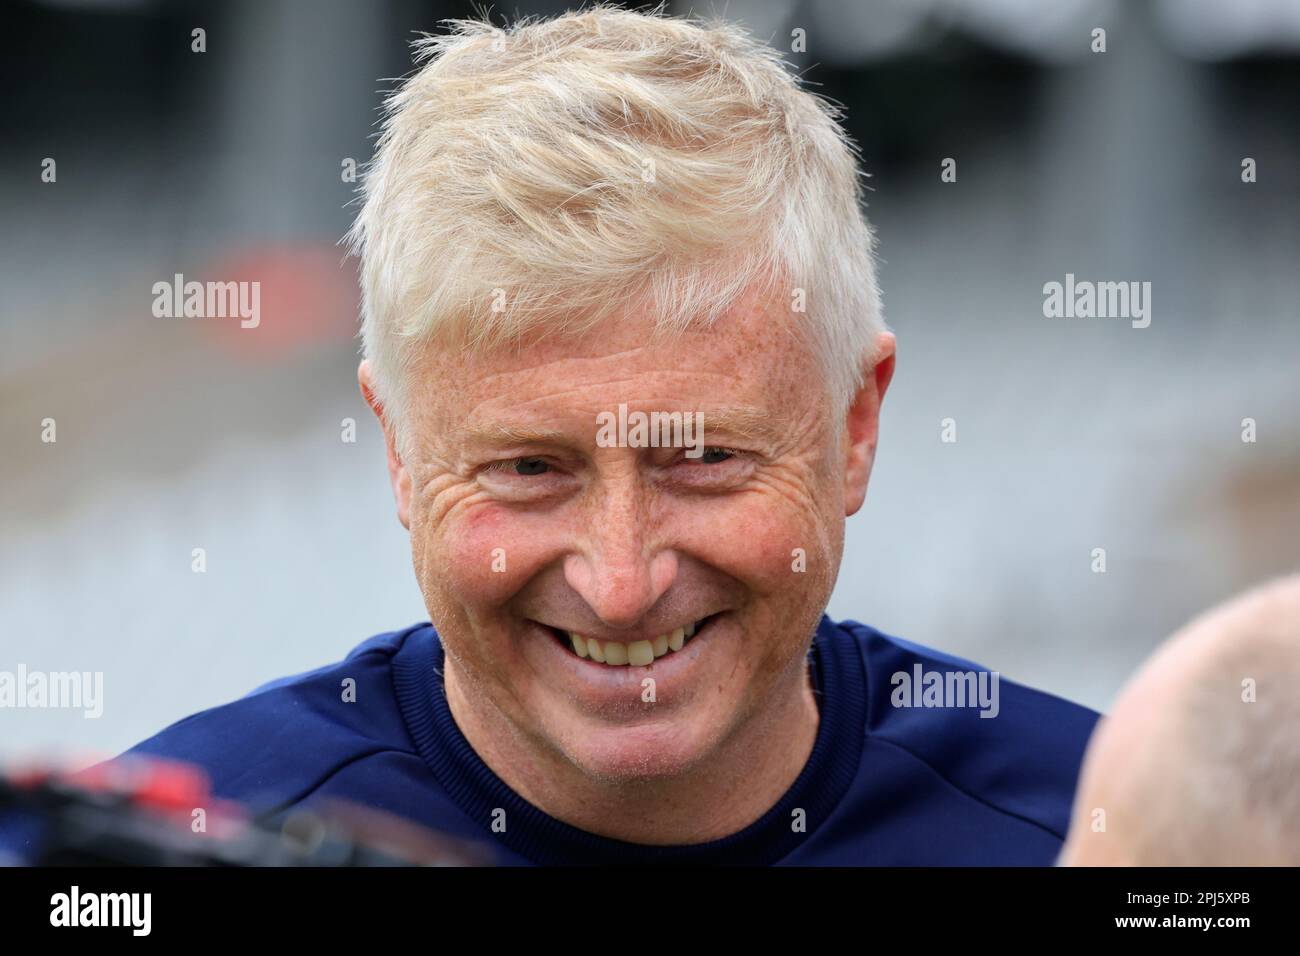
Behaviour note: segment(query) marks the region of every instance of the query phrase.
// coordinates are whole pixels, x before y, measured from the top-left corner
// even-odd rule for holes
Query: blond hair
[[[625,309],[647,308],[659,334],[714,321],[748,290],[785,297],[818,354],[840,419],[862,380],[862,364],[883,328],[870,228],[862,214],[857,147],[839,125],[840,108],[803,88],[779,53],[724,20],[700,22],[600,5],[547,20],[525,17],[504,30],[486,21],[449,19],[450,32],[416,40],[416,71],[386,100],[382,132],[360,188],[363,205],[347,239],[361,258],[363,346],[385,417],[401,438],[413,344],[438,340],[473,349],[520,341],[531,333],[580,332]]]

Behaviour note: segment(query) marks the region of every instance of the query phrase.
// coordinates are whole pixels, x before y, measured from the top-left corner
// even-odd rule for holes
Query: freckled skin
[[[649,317],[631,313],[578,336],[558,336],[480,354],[430,347],[412,372],[408,420],[418,450],[401,462],[388,433],[390,471],[402,523],[410,529],[415,573],[447,652],[445,679],[452,714],[471,745],[503,781],[544,812],[591,832],[639,843],[680,844],[720,838],[756,820],[791,786],[811,752],[819,720],[805,656],[838,574],[845,518],[861,506],[874,454],[880,401],[893,373],[893,337],[885,332],[840,436],[816,358],[787,328],[783,297],[764,303],[750,297],[710,328],[651,341]],[[603,637],[652,635],[721,611],[723,616],[700,635],[697,658],[673,672],[665,660],[626,671],[627,687],[594,687],[573,677],[563,651],[530,620]],[[597,447],[597,414],[630,410],[704,412],[704,445],[731,449],[734,455],[691,460],[680,449]],[[561,437],[512,447],[467,441],[467,430],[496,424],[557,433]],[[709,431],[712,414],[741,407],[771,426],[771,435],[740,438]],[[520,474],[519,459],[546,464],[542,474]],[[644,676],[656,678],[655,702],[642,701]],[[365,362],[359,372],[364,395],[376,407]],[[806,573],[791,570],[795,548],[806,551]],[[493,571],[493,549],[504,549],[506,570]]]

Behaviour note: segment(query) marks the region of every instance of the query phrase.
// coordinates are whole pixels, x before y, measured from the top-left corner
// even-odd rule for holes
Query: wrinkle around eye
[[[684,458],[675,462],[667,471],[666,479],[670,484],[703,491],[715,490],[724,491],[740,488],[749,482],[758,470],[758,463],[754,457],[746,452],[710,445],[711,450],[726,452],[731,457],[715,462]]]
[[[474,479],[479,487],[486,493],[504,501],[522,502],[555,498],[570,494],[580,484],[576,477],[541,456],[522,456],[512,459],[502,459],[487,463],[476,469]],[[543,458],[549,469],[535,474],[520,474],[513,470],[521,460],[535,458]]]

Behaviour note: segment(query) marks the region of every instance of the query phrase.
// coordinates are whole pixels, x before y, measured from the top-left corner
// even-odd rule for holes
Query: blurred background
[[[1197,611],[1300,560],[1300,0],[1101,2],[1094,0],[722,0],[669,6],[674,13],[722,13],[786,52],[816,90],[841,102],[871,178],[867,212],[878,234],[887,320],[899,337],[898,371],[884,407],[881,444],[866,508],[849,522],[846,556],[830,612],[979,662],[1012,678],[1103,710],[1154,645]],[[136,0],[8,2],[0,29],[0,599],[0,670],[104,672],[103,717],[58,710],[0,710],[0,758],[44,748],[115,753],[193,711],[227,701],[272,678],[330,663],[368,636],[427,619],[388,487],[381,435],[356,391],[356,273],[338,243],[355,211],[346,164],[368,160],[382,92],[410,70],[408,42],[443,18],[476,15],[469,2],[254,0],[212,3]],[[1043,286],[1070,273],[1081,279],[1152,282],[1152,323],[1043,317]],[[262,282],[261,323],[153,317],[154,282],[197,278]],[[569,4],[518,0],[503,13],[552,15]],[[941,182],[941,162],[956,159],[957,181]],[[193,29],[206,30],[206,53],[191,52]],[[1242,182],[1243,159],[1255,159],[1257,182]],[[55,420],[57,442],[42,441],[43,420]],[[193,573],[194,548],[205,549],[206,572]],[[1257,441],[1242,442],[1245,418],[1256,422]],[[1095,28],[1106,30],[1106,52],[1093,52]],[[1094,572],[1095,548],[1106,549],[1106,573]],[[56,181],[42,181],[44,159],[55,159]],[[950,417],[958,440],[940,440]]]

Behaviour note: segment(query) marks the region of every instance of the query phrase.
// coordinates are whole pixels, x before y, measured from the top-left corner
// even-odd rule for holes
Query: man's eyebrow
[[[593,440],[600,425],[593,415],[588,435],[578,435],[566,429],[504,422],[488,422],[464,426],[457,437],[465,444],[496,447],[546,445],[583,446]],[[703,440],[709,443],[711,433],[727,438],[755,441],[767,445],[778,444],[787,430],[768,413],[743,406],[730,406],[703,410]],[[651,410],[648,414],[693,416],[696,410],[666,408]],[[617,409],[608,409],[609,414],[618,415]]]
[[[556,444],[570,445],[574,443],[574,436],[566,430],[498,422],[491,422],[483,424],[468,426],[461,430],[459,437],[466,444],[501,446]]]
[[[724,407],[709,411],[704,411],[704,438],[708,442],[710,433],[719,433],[724,436],[751,440],[766,444],[777,444],[783,436],[788,435],[788,428],[775,420],[770,412],[764,412],[747,407]]]

